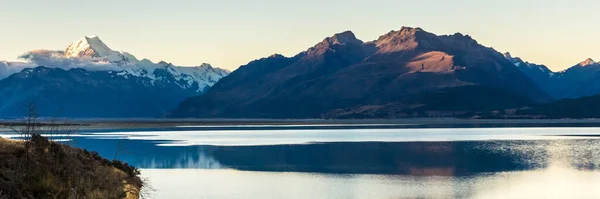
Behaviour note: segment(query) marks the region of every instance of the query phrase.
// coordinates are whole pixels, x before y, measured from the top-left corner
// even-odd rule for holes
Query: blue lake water
[[[152,198],[600,198],[600,154],[600,128],[590,127],[568,128],[564,127],[510,128],[411,128],[395,125],[277,125],[201,126],[186,126],[163,128],[133,129],[84,130],[79,134],[59,138],[72,140],[74,145],[98,152],[103,156],[112,159],[117,148],[121,148],[117,158],[142,168],[142,174],[156,191],[152,192]],[[9,133],[3,133],[2,137],[16,137]]]

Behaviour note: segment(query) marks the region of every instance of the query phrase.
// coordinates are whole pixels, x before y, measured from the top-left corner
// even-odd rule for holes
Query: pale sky
[[[562,70],[588,58],[600,61],[600,1],[596,0],[417,0],[231,0],[105,0],[98,1],[76,0],[0,0],[0,60],[14,60],[21,54],[33,49],[63,49],[81,37],[96,34],[112,49],[130,52],[140,59],[145,58],[155,61],[164,60],[179,65],[198,65],[204,62],[220,67],[232,70],[250,61],[276,53],[291,56],[308,48],[330,35],[347,30],[353,31],[362,41],[370,41],[390,31],[399,29],[403,26],[419,27],[437,34],[451,34],[457,32],[470,35],[480,43],[502,52],[510,51],[512,55],[521,57],[527,61],[547,65],[553,70]]]

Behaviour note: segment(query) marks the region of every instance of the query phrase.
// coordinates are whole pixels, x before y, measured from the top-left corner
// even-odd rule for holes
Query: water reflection
[[[173,142],[168,140],[100,139],[77,137],[74,143],[85,148],[98,151],[105,157],[111,157],[118,143],[122,141],[128,152],[118,157],[143,169],[142,174],[151,180],[151,185],[158,190],[154,198],[368,198],[600,198],[600,189],[595,188],[600,182],[600,140],[594,138],[564,137],[560,139],[449,141],[403,142],[336,142],[328,143],[234,146],[174,146],[166,147],[157,145]]]
[[[241,170],[260,171],[290,171],[305,172],[383,174],[451,176],[461,176],[487,172],[520,171],[547,168],[550,163],[555,164],[561,163],[576,168],[596,169],[598,165],[600,156],[596,147],[600,144],[598,140],[537,140],[533,141],[489,141],[467,142],[424,142],[402,143],[382,143],[378,142],[364,143],[329,143],[304,145],[218,147],[206,147],[204,152],[212,156],[218,161],[227,167]]]
[[[152,184],[158,191],[154,197],[159,198],[294,198],[302,199],[307,198],[434,198],[482,198],[486,199],[505,198],[600,198],[600,190],[596,189],[600,181],[600,173],[584,171],[561,167],[550,167],[542,170],[506,172],[472,175],[468,177],[442,176],[415,176],[393,175],[353,174],[297,173],[281,172],[254,172],[230,170],[223,170],[157,169],[142,170],[142,174],[150,179]]]
[[[554,140],[479,141],[445,142],[349,142],[289,145],[255,146],[183,146],[163,147],[155,146],[163,141],[121,140],[128,153],[123,153],[118,158],[142,168],[189,168],[218,169],[227,168],[251,171],[274,171],[363,174],[386,174],[424,176],[463,176],[489,172],[521,171],[542,169],[554,165],[583,170],[597,170],[600,163],[600,140],[568,139]],[[75,141],[77,145],[100,152],[104,157],[111,157],[114,153],[118,140],[104,139],[81,139]]]
[[[199,169],[223,169],[227,167],[225,167],[211,156],[206,155],[200,147],[195,153],[189,153],[184,151],[179,157],[174,157],[166,159],[158,160],[154,157],[149,161],[143,158],[140,163],[136,163],[138,167],[143,168],[176,168]]]

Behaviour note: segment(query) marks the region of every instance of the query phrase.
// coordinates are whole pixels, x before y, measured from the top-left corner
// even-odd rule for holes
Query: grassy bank
[[[140,193],[143,183],[139,176],[139,171],[135,168],[119,161],[113,161],[100,157],[97,153],[50,141],[42,136],[34,135],[30,141],[21,141],[9,140],[0,138],[0,199],[17,198],[84,198],[88,199],[133,198],[139,198]]]

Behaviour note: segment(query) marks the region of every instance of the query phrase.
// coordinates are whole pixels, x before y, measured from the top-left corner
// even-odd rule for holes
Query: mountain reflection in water
[[[336,129],[265,130],[247,129],[209,129],[183,130],[174,129],[109,132],[105,134],[88,134],[73,137],[75,145],[98,152],[105,157],[112,157],[120,144],[124,149],[117,158],[142,168],[142,175],[150,180],[150,185],[157,190],[153,197],[160,198],[376,198],[600,198],[600,189],[595,188],[600,182],[600,137],[596,136],[597,128],[521,128],[443,129],[366,129],[358,130]]]
[[[141,172],[150,179],[153,186],[161,190],[157,193],[156,198],[174,197],[185,198],[305,198],[491,198],[600,198],[600,191],[596,187],[600,182],[600,173],[596,170],[600,161],[599,144],[597,140],[561,140],[539,141],[501,141],[401,143],[336,143],[301,145],[228,147],[187,147],[189,151],[195,148],[205,157],[211,156],[223,166],[239,170],[222,169],[208,170],[184,169],[146,169]]]
[[[120,155],[120,159],[142,168],[190,168],[221,169],[225,168],[252,171],[270,171],[369,174],[387,174],[429,176],[461,176],[489,172],[517,171],[547,168],[551,162],[558,162],[563,165],[579,169],[596,170],[600,163],[600,140],[590,139],[579,139],[573,140],[565,139],[563,140],[481,141],[441,142],[350,142],[260,146],[182,146],[156,147],[157,141],[121,140],[123,146],[127,146],[127,153]],[[99,151],[103,155],[109,155],[114,152],[118,140],[83,139],[76,142],[90,149]]]

